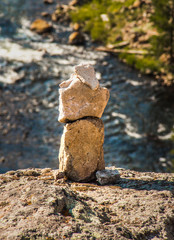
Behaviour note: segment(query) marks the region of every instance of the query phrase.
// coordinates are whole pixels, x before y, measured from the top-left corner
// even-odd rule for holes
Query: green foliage
[[[154,49],[154,52],[156,56],[160,56],[161,54],[166,53],[170,55],[170,62],[173,66],[174,65],[173,60],[174,62],[174,0],[152,0],[155,12],[154,13],[151,17],[151,19],[157,29],[159,33],[159,35],[154,37],[152,41],[152,45]]]
[[[149,73],[147,72],[151,73],[154,72],[158,72],[160,67],[161,67],[161,63],[155,58],[151,56],[143,56],[145,57],[141,58],[136,62],[135,67],[140,70],[144,73]]]
[[[93,40],[100,41],[105,41],[107,37],[108,33],[108,30],[106,30],[105,25],[101,18],[101,14],[104,14],[106,8],[105,8],[110,1],[106,1],[104,4],[100,4],[100,1],[94,0],[94,1],[81,7],[76,11],[75,12],[71,12],[71,17],[74,22],[83,23],[84,25],[84,31],[89,32],[91,35]]]
[[[132,55],[125,53],[121,53],[119,56],[120,59],[125,60],[126,63],[131,66],[135,66],[137,59],[135,55],[133,53]]]
[[[158,72],[161,66],[161,64],[159,60],[158,60],[154,57],[149,55],[149,56],[140,57],[136,56],[138,55],[132,54],[123,53],[119,55],[120,58],[125,60],[128,65],[133,66],[139,70],[143,73],[147,73]]]
[[[90,3],[84,5],[76,10],[71,12],[71,17],[73,21],[73,22],[77,22],[82,24],[83,26],[84,24],[84,31],[89,32],[93,40],[102,42],[106,43],[108,42],[112,39],[111,43],[112,42],[116,41],[115,40],[113,36],[117,36],[120,31],[120,29],[124,26],[126,19],[125,13],[121,12],[121,10],[124,6],[124,8],[128,7],[133,4],[134,0],[125,0],[125,2],[108,0],[93,0],[89,2]],[[102,14],[105,14],[108,19],[108,20],[104,21],[102,18]]]
[[[136,0],[125,0],[121,1],[117,0],[91,0],[85,4],[70,13],[72,21],[80,23],[84,31],[90,34],[92,39],[98,42],[115,45],[124,39],[123,35],[125,32],[125,26],[128,27],[130,22],[142,21],[142,24],[132,24],[132,32],[134,32],[138,40],[139,36],[146,35],[146,31],[152,31],[152,24],[149,22],[145,29],[143,26],[142,15],[152,9],[148,4],[144,4],[140,7],[134,8],[132,7]],[[174,4],[174,0],[151,0],[154,8],[154,12],[151,17],[151,21],[152,21],[159,34],[152,37],[148,40],[152,47],[147,46],[146,50],[149,50],[149,55],[140,56],[126,53],[126,48],[125,48],[125,53],[120,54],[119,57],[124,60],[130,65],[138,69],[144,73],[159,73],[162,68],[164,76],[166,76],[173,71],[174,73]],[[167,62],[170,55],[170,64]],[[135,40],[130,39],[130,42]],[[131,45],[129,45],[129,46],[131,50]]]
[[[169,171],[174,173],[174,158],[173,158],[171,162],[171,165]],[[173,156],[174,157],[174,149],[172,149],[170,153],[172,157]],[[173,134],[171,138],[171,139],[174,143],[174,131],[173,129]]]
[[[104,23],[100,21],[96,21],[91,29],[91,35],[92,39],[98,41],[102,42],[103,41],[105,42],[107,38],[108,33],[109,32],[105,31]]]
[[[172,23],[173,19],[172,18],[173,16],[174,0],[152,0],[153,5],[155,9],[155,11],[151,18],[155,25],[158,29],[160,32],[169,31],[172,29],[173,29]]]

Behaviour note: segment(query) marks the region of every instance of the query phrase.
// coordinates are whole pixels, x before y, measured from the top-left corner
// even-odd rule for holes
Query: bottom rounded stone
[[[104,127],[103,123],[101,119],[89,117],[85,119],[81,119],[71,123],[67,123],[64,127],[59,154],[59,170],[65,172],[65,175],[71,180],[81,182],[89,181],[95,178],[96,171],[105,169],[104,156],[103,152],[104,134]]]

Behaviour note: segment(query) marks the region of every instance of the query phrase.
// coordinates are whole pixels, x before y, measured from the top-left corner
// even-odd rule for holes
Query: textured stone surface
[[[109,169],[111,170],[104,169],[106,170],[97,171],[96,174],[97,181],[101,184],[99,185],[103,185],[115,183],[120,179],[120,175],[117,169],[113,170]]]
[[[102,115],[105,107],[109,99],[109,91],[105,88],[98,87],[97,90],[93,90],[86,84],[84,84],[74,73],[68,81],[64,81],[64,82],[60,84],[59,95],[59,116],[58,120],[61,122],[65,122],[77,120],[81,118],[90,116],[95,117],[101,118]]]
[[[88,181],[95,178],[95,172],[98,170],[103,170],[105,167],[103,153],[104,131],[104,126],[102,120],[98,119],[90,118],[82,119],[65,125],[63,134],[61,139],[61,143],[59,155],[59,170],[65,172],[66,176],[70,179],[74,181]]]
[[[174,199],[173,195],[174,191],[174,174],[159,173],[139,172],[121,169],[117,169],[120,173],[121,177],[119,181],[113,185],[105,186],[99,186],[95,183],[73,183],[68,181],[62,182],[62,179],[55,181],[53,176],[55,171],[50,169],[24,169],[26,170],[11,171],[5,174],[0,174],[0,239],[7,240],[38,239],[36,240],[57,239],[73,240],[77,239],[118,240],[116,239],[125,240],[131,239],[138,240],[174,240]]]
[[[65,177],[65,173],[63,172],[58,171],[60,170],[54,170],[54,175],[53,173],[54,177],[55,180],[61,179]]]
[[[99,82],[96,78],[95,71],[92,65],[86,64],[87,65],[81,64],[77,66],[75,66],[75,72],[77,76],[81,81],[89,86],[92,90],[96,90],[99,86]]]

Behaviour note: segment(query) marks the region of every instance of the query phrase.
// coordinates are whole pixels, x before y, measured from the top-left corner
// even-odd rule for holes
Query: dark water
[[[102,79],[99,81],[110,90],[111,97],[103,116],[103,120],[105,125],[105,142],[104,146],[105,156],[105,161],[107,166],[111,165],[143,171],[165,172],[170,171],[171,167],[172,156],[170,152],[173,147],[171,139],[171,133],[174,122],[174,99],[161,87],[151,78],[146,76],[142,76],[136,71],[119,62],[116,57],[103,53],[95,52],[89,44],[84,47],[68,46],[68,35],[72,32],[70,28],[54,23],[54,30],[52,34],[47,36],[40,36],[29,31],[30,22],[40,15],[42,11],[52,12],[57,3],[61,3],[64,1],[55,1],[54,5],[44,5],[41,0],[1,0],[0,5],[0,126],[0,172],[2,173],[12,169],[31,167],[45,167],[58,168],[58,162],[57,158],[63,125],[57,122],[58,108],[58,84],[62,81],[68,79],[73,70],[74,65],[82,63],[90,63],[94,65],[97,73],[97,77]]]

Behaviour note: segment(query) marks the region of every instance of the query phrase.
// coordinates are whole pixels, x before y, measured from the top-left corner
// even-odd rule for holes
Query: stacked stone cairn
[[[104,170],[105,166],[103,150],[104,136],[104,125],[101,119],[104,110],[109,99],[109,91],[105,88],[100,86],[95,74],[93,66],[86,64],[75,66],[75,73],[72,74],[69,80],[62,82],[59,89],[59,116],[58,121],[65,124],[60,146],[59,157],[59,171],[64,172],[67,178],[73,181],[82,182],[87,182],[96,178],[96,172],[100,170]]]

